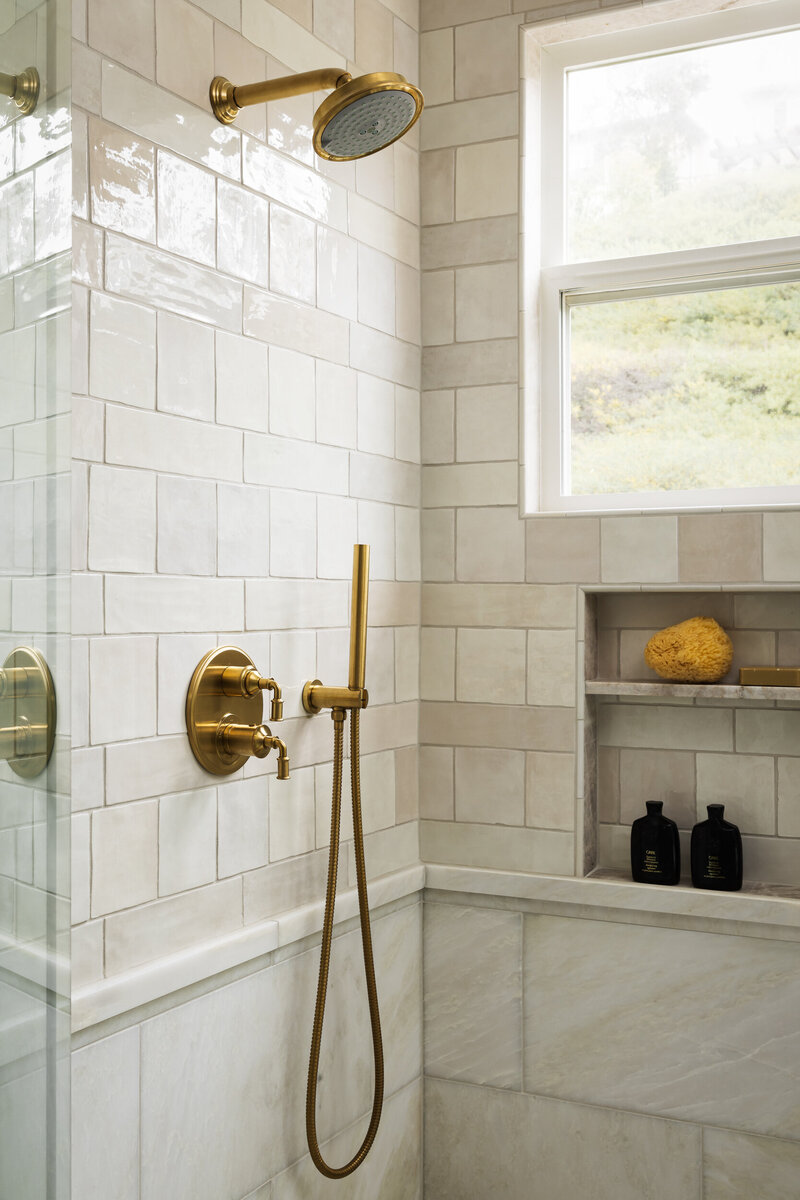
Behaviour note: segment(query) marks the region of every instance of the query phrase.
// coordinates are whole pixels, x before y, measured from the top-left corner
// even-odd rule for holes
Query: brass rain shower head
[[[401,75],[391,72],[375,72],[355,78],[337,67],[307,72],[249,85],[235,86],[222,76],[215,77],[210,86],[211,107],[218,120],[226,124],[232,123],[242,107],[324,89],[334,89],[318,108],[314,116],[313,146],[317,154],[330,161],[347,161],[364,157],[385,148],[401,137],[413,126],[423,109],[424,99],[420,90]]]
[[[11,97],[22,115],[27,115],[35,110],[38,101],[40,88],[40,77],[35,67],[29,67],[16,76],[0,73],[0,95]]]

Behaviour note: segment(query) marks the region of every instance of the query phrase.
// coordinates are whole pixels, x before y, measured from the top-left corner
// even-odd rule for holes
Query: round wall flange
[[[22,115],[27,115],[34,111],[38,102],[40,90],[40,76],[35,67],[29,67],[16,76],[16,90],[13,100]]]
[[[254,668],[253,660],[238,647],[226,646],[209,651],[200,661],[193,674],[188,690],[186,704],[186,724],[191,747],[196,758],[203,768],[212,774],[227,775],[239,770],[248,760],[247,755],[229,753],[221,743],[220,730],[223,725],[234,724],[257,727],[263,721],[263,696],[260,690],[254,696],[229,694],[222,690],[222,674],[226,668]]]
[[[0,729],[28,730],[28,737],[19,739],[17,745],[30,745],[31,752],[13,755],[6,760],[16,774],[24,778],[35,778],[46,768],[52,753],[55,737],[57,711],[56,696],[52,677],[45,659],[39,651],[30,647],[18,647],[10,653],[3,664],[2,670],[9,682],[0,699]]]
[[[221,123],[230,124],[235,120],[240,110],[234,99],[235,88],[231,81],[222,76],[215,76],[211,83],[209,91],[210,104],[215,116]]]

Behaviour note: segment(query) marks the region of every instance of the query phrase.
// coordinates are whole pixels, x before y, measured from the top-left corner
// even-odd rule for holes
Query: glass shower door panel
[[[69,856],[68,657],[70,509],[70,356],[71,184],[69,36],[70,9],[65,0],[0,0],[0,1198],[11,1200],[69,1200]],[[26,113],[2,85],[30,68],[38,72],[40,91],[33,110]],[[23,665],[40,661],[47,662],[55,690],[55,722],[44,687]],[[49,730],[54,726],[55,738],[48,761]]]

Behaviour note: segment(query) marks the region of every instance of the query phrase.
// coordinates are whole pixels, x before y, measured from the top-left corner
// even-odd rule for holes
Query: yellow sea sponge
[[[733,657],[733,645],[728,635],[714,618],[698,616],[688,619],[660,631],[651,638],[645,647],[644,656],[647,665],[664,679],[676,682],[717,682],[729,671]]]

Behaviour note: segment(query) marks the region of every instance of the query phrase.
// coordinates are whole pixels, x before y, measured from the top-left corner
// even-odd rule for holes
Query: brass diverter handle
[[[187,731],[192,749],[200,765],[212,774],[223,775],[235,772],[252,756],[264,759],[273,748],[278,752],[277,776],[281,780],[289,779],[289,758],[285,741],[274,736],[263,720],[263,691],[271,692],[270,719],[275,721],[283,719],[283,703],[280,688],[274,679],[262,677],[248,655],[236,647],[221,647],[207,653],[195,669],[188,691],[186,705]]]
[[[18,647],[7,657],[0,672],[0,755],[17,775],[26,778],[34,778],[44,770],[51,756],[55,737],[56,715],[56,699],[52,678],[45,659],[37,650],[27,647]]]

